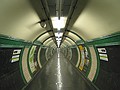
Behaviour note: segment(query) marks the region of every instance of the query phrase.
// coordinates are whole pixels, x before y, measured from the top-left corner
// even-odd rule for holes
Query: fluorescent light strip
[[[57,28],[59,31],[60,29],[65,27],[65,25],[67,18],[65,17],[60,17],[60,21],[58,18],[59,17],[52,17],[51,20],[52,20],[53,28]]]
[[[61,41],[62,38],[56,38],[57,41]]]
[[[58,37],[62,37],[63,33],[57,33],[59,32],[55,33],[55,36]]]

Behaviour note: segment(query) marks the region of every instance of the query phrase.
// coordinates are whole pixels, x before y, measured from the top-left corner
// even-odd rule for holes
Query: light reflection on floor
[[[59,54],[60,50],[61,49],[57,49],[58,54],[57,65],[57,78],[58,82],[56,83],[57,87],[58,90],[61,90],[62,86],[62,77],[61,72],[60,59],[60,52]]]

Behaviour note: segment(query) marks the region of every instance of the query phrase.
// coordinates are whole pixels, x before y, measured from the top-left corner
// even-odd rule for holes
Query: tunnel
[[[0,90],[120,90],[120,52],[120,9],[119,0],[0,0]]]

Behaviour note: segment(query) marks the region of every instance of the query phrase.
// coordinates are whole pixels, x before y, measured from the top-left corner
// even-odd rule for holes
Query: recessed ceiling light
[[[61,30],[59,29],[64,28],[66,23],[67,17],[60,17],[60,21],[58,18],[59,17],[52,17],[51,20],[52,20],[53,28],[58,29],[56,30]]]

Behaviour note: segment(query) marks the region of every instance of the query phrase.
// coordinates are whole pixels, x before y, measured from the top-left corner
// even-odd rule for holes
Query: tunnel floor
[[[97,90],[97,88],[87,79],[69,62],[59,50],[58,48],[57,53],[54,54],[54,55],[43,68],[33,79],[23,90]]]

